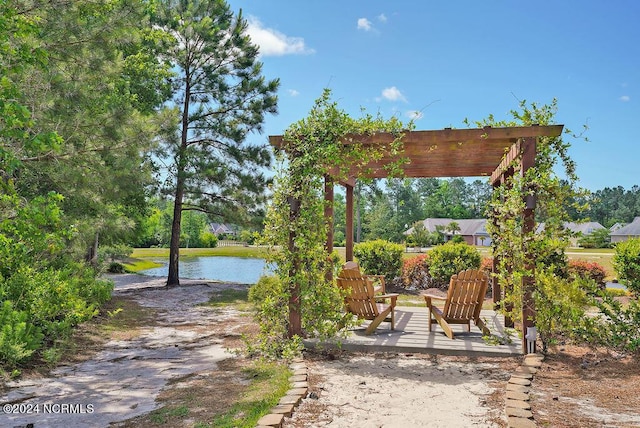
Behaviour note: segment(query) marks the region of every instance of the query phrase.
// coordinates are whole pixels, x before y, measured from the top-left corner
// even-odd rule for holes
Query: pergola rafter
[[[423,131],[407,131],[401,136],[405,151],[398,155],[389,154],[381,159],[358,168],[351,168],[348,173],[349,177],[341,183],[346,189],[346,260],[353,260],[354,233],[353,226],[353,192],[356,178],[385,178],[389,173],[385,167],[404,157],[408,162],[401,167],[404,177],[411,178],[464,177],[488,177],[495,188],[517,173],[525,174],[527,170],[535,165],[536,144],[539,137],[558,137],[562,133],[563,125],[533,126],[494,128],[427,130]],[[533,275],[523,278],[523,351],[527,351],[524,336],[527,327],[533,326],[535,315],[531,295],[534,279]],[[399,135],[381,132],[371,135],[346,135],[342,142],[346,145],[356,143],[364,145],[387,145],[393,142]],[[324,212],[329,224],[333,224],[333,180],[330,175],[332,166],[328,166],[325,182],[325,199],[330,202]],[[534,226],[535,197],[527,201],[523,216],[523,234],[532,231]],[[495,303],[500,299],[502,291],[495,280],[491,282]],[[283,147],[283,136],[269,136],[270,143],[276,147]],[[331,231],[326,244],[328,251],[332,251],[333,237]],[[535,262],[529,256],[531,272]],[[494,256],[494,263],[500,262]]]

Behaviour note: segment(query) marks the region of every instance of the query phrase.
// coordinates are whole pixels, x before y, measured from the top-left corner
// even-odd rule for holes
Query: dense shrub
[[[258,348],[264,352],[271,355],[281,355],[280,347],[287,335],[286,321],[288,318],[288,292],[285,288],[280,280],[277,276],[262,276],[257,283],[250,288],[248,294],[249,301],[255,305],[256,310],[254,315],[260,326],[260,333],[257,337],[247,341],[248,349],[250,353],[257,352]]]
[[[101,246],[99,247],[98,254],[101,261],[107,261],[112,262],[118,260],[122,260],[129,256],[133,252],[133,248],[127,245],[119,244],[121,245]]]
[[[568,264],[568,272],[570,277],[575,279],[580,278],[593,280],[601,290],[605,289],[606,283],[605,285],[606,270],[600,265],[598,263],[581,260],[570,260]]]
[[[67,248],[74,231],[71,227],[65,226],[61,219],[62,213],[58,205],[61,199],[59,195],[52,194],[26,202],[14,195],[0,195],[0,204],[7,209],[3,213],[11,212],[11,217],[0,217],[0,365],[11,369],[24,363],[36,353],[44,353],[48,347],[55,346],[55,340],[68,336],[72,327],[94,316],[100,305],[110,298],[113,283],[96,279],[96,271],[72,259]]]
[[[218,239],[216,235],[210,232],[204,231],[200,236],[200,242],[202,247],[205,248],[213,248],[217,247],[218,243]]]
[[[630,300],[628,304],[624,305],[611,293],[611,289],[598,292],[599,298],[594,300],[594,304],[598,308],[601,315],[597,317],[586,317],[584,320],[584,338],[591,343],[625,351],[640,352],[640,301],[634,299]]]
[[[434,285],[441,288],[446,288],[449,282],[451,276],[463,270],[470,269],[479,269],[481,262],[481,257],[479,252],[473,247],[465,243],[458,243],[448,242],[448,243],[434,247],[429,254],[429,272],[434,281]]]
[[[636,238],[625,241],[616,244],[613,260],[613,265],[621,282],[632,292],[636,295],[640,295],[640,239]]]
[[[414,288],[423,289],[430,288],[432,284],[431,277],[429,273],[429,258],[427,254],[421,254],[414,257],[403,260],[402,275],[402,285],[407,288]]]
[[[44,336],[38,327],[34,326],[29,320],[29,314],[24,311],[15,310],[11,302],[6,300],[0,303],[0,360],[8,367],[14,367],[31,356],[36,350],[40,348],[42,340]]]
[[[591,234],[587,235],[580,236],[578,240],[578,245],[583,248],[611,248],[611,240],[610,233],[609,229],[604,228],[593,231]]]
[[[402,256],[404,249],[402,245],[383,240],[373,240],[355,245],[354,250],[354,255],[357,259],[363,271],[369,274],[385,275],[387,278],[392,279],[400,275],[402,264]]]
[[[256,284],[249,289],[248,300],[256,306],[254,316],[260,328],[260,332],[252,337],[245,337],[248,354],[253,355],[259,355],[270,358],[274,357],[288,359],[298,355],[302,348],[301,338],[297,336],[288,340],[289,304],[290,291],[277,276],[262,276]],[[318,323],[330,330],[330,336],[337,335],[340,327],[339,321],[342,319],[343,297],[338,287],[314,287],[314,290],[306,290],[305,298],[301,302],[302,327],[305,333],[311,335],[316,332]],[[330,307],[331,311],[323,311],[321,304]],[[351,326],[353,323],[344,323],[343,326]]]
[[[121,274],[126,272],[125,266],[122,263],[113,261],[115,262],[110,262],[107,268],[107,272],[117,274]]]
[[[536,290],[534,297],[536,312],[536,324],[544,352],[546,352],[549,345],[556,343],[560,340],[571,337],[576,338],[580,332],[585,333],[579,329],[581,321],[585,319],[585,309],[590,301],[587,292],[593,282],[580,278],[571,280],[557,276],[551,272],[542,271],[536,273]]]

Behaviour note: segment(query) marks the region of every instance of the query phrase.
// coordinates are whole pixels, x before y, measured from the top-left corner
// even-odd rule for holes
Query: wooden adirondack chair
[[[365,278],[371,281],[374,285],[374,294],[385,293],[385,275],[372,275],[362,274],[359,266],[357,262],[352,261],[348,261],[342,266],[342,270],[339,276],[343,278],[349,278],[356,279]]]
[[[485,336],[490,334],[489,330],[480,318],[480,313],[486,292],[488,281],[487,276],[479,270],[465,270],[451,277],[447,297],[438,296],[428,292],[423,293],[429,313],[428,327],[430,332],[434,320],[438,323],[449,338],[454,339],[454,334],[450,324],[460,324],[468,326],[466,331],[470,331],[470,324],[472,320]],[[434,300],[445,301],[443,310],[434,305]]]
[[[394,310],[398,294],[387,294],[375,296],[374,291],[374,287],[371,280],[362,276],[353,276],[348,272],[344,275],[345,272],[351,270],[343,270],[340,274],[337,279],[338,286],[346,291],[345,302],[345,308],[347,312],[357,316],[360,319],[371,320],[365,331],[366,336],[372,334],[380,324],[381,322],[386,321],[391,323],[391,329],[395,330],[395,321]],[[379,301],[390,300],[389,304],[379,302]]]

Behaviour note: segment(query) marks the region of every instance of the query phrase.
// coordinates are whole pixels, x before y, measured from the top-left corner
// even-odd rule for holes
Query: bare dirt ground
[[[503,406],[506,383],[518,364],[514,358],[460,357],[418,354],[376,354],[336,353],[331,354],[309,354],[306,359],[310,373],[310,393],[291,418],[285,421],[284,428],[324,427],[365,428],[392,427],[505,427]]]
[[[532,389],[532,405],[535,421],[540,427],[581,427],[585,428],[606,427],[640,427],[640,362],[637,356],[573,346],[565,346],[554,349],[547,357],[541,369],[535,376]]]

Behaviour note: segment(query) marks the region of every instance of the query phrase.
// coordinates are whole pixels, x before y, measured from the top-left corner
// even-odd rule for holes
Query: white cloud
[[[619,97],[619,100],[623,102],[627,102],[631,100],[630,96],[626,95]]]
[[[299,95],[300,94],[299,91],[298,91],[294,89],[288,89],[287,92],[293,97],[295,97]]]
[[[411,110],[406,113],[408,117],[412,120],[418,120],[422,119],[424,115],[421,111]]]
[[[394,86],[390,87],[382,90],[382,97],[390,101],[398,101],[398,100],[402,101],[407,102],[407,100],[400,90]]]
[[[382,13],[377,17],[378,21],[379,21],[383,23],[386,23],[388,19],[384,13]]]
[[[253,42],[259,46],[261,56],[280,56],[292,54],[310,54],[316,52],[312,49],[308,48],[305,44],[304,39],[299,37],[290,37],[274,29],[263,27],[262,23],[256,17],[249,17],[247,32]]]
[[[373,29],[372,23],[367,19],[365,18],[359,18],[357,22],[357,29],[367,31],[369,31]]]

